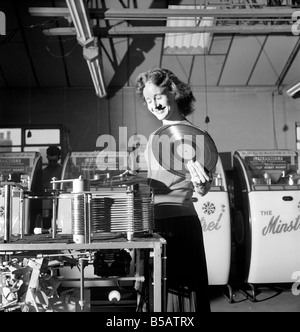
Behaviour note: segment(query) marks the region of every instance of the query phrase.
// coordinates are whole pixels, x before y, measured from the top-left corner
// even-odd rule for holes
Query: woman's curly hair
[[[145,100],[143,95],[143,91],[145,87],[146,82],[150,82],[160,87],[167,87],[170,91],[174,93],[177,104],[181,112],[185,116],[191,114],[194,110],[194,106],[195,98],[191,90],[190,85],[182,82],[174,73],[167,69],[159,68],[154,68],[142,73],[137,77],[136,82],[136,91],[145,103]]]

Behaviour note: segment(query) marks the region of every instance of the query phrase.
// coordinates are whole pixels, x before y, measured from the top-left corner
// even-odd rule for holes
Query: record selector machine
[[[145,175],[123,177],[119,170],[128,157],[127,152],[114,152],[108,153],[106,164],[108,171],[99,171],[97,165],[98,151],[88,152],[69,153],[64,161],[61,179],[52,178],[52,189],[46,195],[39,190],[33,192],[31,188],[15,181],[2,179],[2,198],[4,202],[2,225],[2,240],[0,244],[0,292],[1,296],[0,310],[9,311],[17,310],[30,311],[90,310],[93,302],[104,308],[109,307],[109,311],[120,310],[143,311],[164,311],[166,306],[165,301],[165,284],[166,244],[165,240],[153,232],[153,210],[152,199],[147,187],[142,185]],[[41,215],[25,219],[24,208],[18,210],[18,223],[14,222],[13,206],[21,204],[9,194],[14,192],[16,187],[19,192],[20,201],[40,202],[44,199],[52,198],[52,217],[51,228],[44,229]],[[103,286],[108,295],[99,301],[91,292],[87,294],[86,284],[93,286]],[[69,291],[60,292],[61,288],[67,288],[73,285],[79,286],[80,292],[76,294]],[[9,167],[15,160],[10,162],[7,154],[5,164],[9,173],[13,175],[15,169]],[[30,178],[33,184],[40,175],[40,172],[32,172]],[[40,158],[38,162],[30,162],[31,168],[41,169]],[[73,307],[66,299],[75,298]],[[109,167],[111,162],[118,167]],[[24,166],[21,159],[19,164]],[[130,304],[130,308],[124,309]]]

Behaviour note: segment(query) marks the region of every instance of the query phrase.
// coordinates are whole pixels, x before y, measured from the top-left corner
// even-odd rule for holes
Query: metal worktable
[[[71,252],[86,251],[92,251],[104,249],[148,249],[153,252],[153,311],[156,312],[166,311],[166,241],[159,235],[155,233],[144,237],[134,237],[129,241],[124,237],[119,238],[95,240],[90,243],[76,244],[72,241],[71,237],[60,235],[53,239],[50,235],[39,235],[25,236],[24,239],[13,239],[7,243],[0,242],[0,255],[11,255],[22,252],[27,252],[37,254],[47,254],[47,252],[52,252],[67,251]]]

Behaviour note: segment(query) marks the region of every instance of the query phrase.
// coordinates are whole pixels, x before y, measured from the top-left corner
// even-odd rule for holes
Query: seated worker
[[[48,147],[47,152],[48,165],[43,169],[42,175],[42,179],[43,187],[42,189],[43,195],[47,196],[51,195],[52,184],[51,182],[53,178],[61,179],[62,165],[58,162],[61,158],[61,151],[59,147],[52,145]],[[49,228],[51,227],[52,213],[52,209],[53,199],[43,199],[43,225],[35,225],[38,227]]]
[[[59,147],[52,145],[50,146],[49,146],[46,152],[47,154],[48,164],[43,170],[43,175],[42,173],[43,181],[43,194],[47,194],[46,189],[52,189],[52,185],[51,182],[53,177],[60,179],[61,176],[62,166],[59,162],[61,158],[61,151]]]

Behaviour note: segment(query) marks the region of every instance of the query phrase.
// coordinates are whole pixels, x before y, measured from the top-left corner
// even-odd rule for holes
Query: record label
[[[154,133],[152,141],[152,149],[154,157],[162,167],[174,174],[180,176],[184,176],[189,173],[186,165],[189,160],[198,161],[203,165],[208,172],[212,171],[216,165],[218,158],[218,152],[214,142],[210,135],[208,133],[188,124],[177,124],[175,125],[167,125],[160,128]]]

